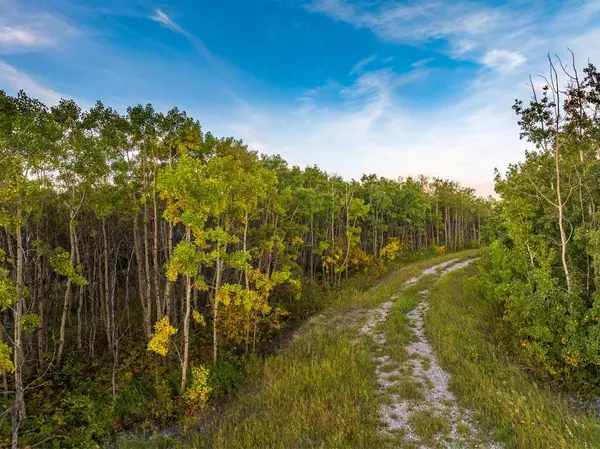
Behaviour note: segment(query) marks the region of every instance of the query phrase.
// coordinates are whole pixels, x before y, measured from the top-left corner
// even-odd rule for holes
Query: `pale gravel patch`
[[[424,327],[424,314],[427,309],[427,303],[423,300],[418,306],[406,315],[411,321],[416,341],[408,345],[406,349],[410,357],[407,363],[413,368],[408,376],[402,371],[403,367],[387,372],[382,372],[381,367],[391,359],[387,356],[376,357],[376,370],[380,391],[385,392],[387,388],[397,386],[397,382],[388,378],[405,376],[412,381],[422,385],[425,399],[417,401],[404,400],[395,394],[389,395],[394,404],[390,405],[381,404],[380,414],[385,424],[385,432],[391,435],[398,431],[403,431],[405,440],[416,444],[419,449],[428,447],[419,443],[420,439],[409,423],[410,414],[417,411],[430,413],[445,420],[450,426],[449,433],[438,438],[438,444],[446,448],[485,447],[491,449],[501,449],[503,446],[496,443],[478,444],[472,438],[477,432],[471,410],[459,406],[455,396],[449,389],[449,375],[440,367],[432,347],[425,334]],[[394,300],[398,297],[394,296],[369,313],[367,320],[360,331],[361,334],[370,336],[378,346],[383,347],[387,342],[384,332],[376,332],[376,327],[386,321]],[[456,258],[433,266],[424,270],[421,274],[410,279],[404,283],[403,288],[414,284],[424,277],[438,273],[442,275],[465,267],[476,259],[466,260],[458,263]],[[461,426],[469,433],[466,437],[460,434],[459,430]],[[430,363],[427,369],[423,368],[422,359],[427,359]],[[422,291],[424,300],[429,292]]]
[[[403,287],[405,287],[416,283],[424,277],[429,275],[433,275],[437,273],[442,270],[444,270],[448,267],[456,263],[458,259],[451,259],[451,260],[444,262],[438,264],[428,268],[424,269],[421,274],[410,279],[406,281]],[[468,263],[471,261],[465,261]]]

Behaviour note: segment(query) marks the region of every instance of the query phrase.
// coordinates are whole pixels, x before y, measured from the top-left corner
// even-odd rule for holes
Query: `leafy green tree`
[[[591,63],[584,69],[584,77],[580,79],[575,65],[568,67],[559,62],[566,81],[563,87],[554,61],[550,60],[550,75],[541,93],[534,91],[528,106],[517,100],[513,109],[518,115],[522,138],[526,138],[534,148],[526,153],[524,161],[510,166],[504,176],[496,175],[496,189],[502,200],[495,206],[488,233],[490,247],[485,262],[485,272],[481,279],[484,293],[499,302],[511,330],[514,345],[522,359],[543,375],[555,380],[567,380],[569,385],[597,385],[595,373],[598,366],[598,350],[600,346],[597,310],[600,305],[597,292],[597,248],[598,216],[596,205],[600,198],[597,181],[600,170],[597,152],[599,137],[597,116],[600,106],[600,75]]]

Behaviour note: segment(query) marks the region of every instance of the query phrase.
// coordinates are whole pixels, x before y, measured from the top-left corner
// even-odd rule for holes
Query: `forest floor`
[[[201,416],[203,432],[199,432],[192,426],[182,439],[167,441],[129,441],[118,446],[125,448],[314,448],[404,448],[408,449],[445,448],[600,448],[600,423],[598,419],[578,412],[560,394],[536,382],[513,363],[488,334],[494,319],[487,304],[465,294],[464,285],[475,273],[477,251],[467,251],[411,264],[391,274],[367,291],[349,291],[322,313],[307,321],[277,354],[258,361],[248,376],[247,385],[209,422]]]

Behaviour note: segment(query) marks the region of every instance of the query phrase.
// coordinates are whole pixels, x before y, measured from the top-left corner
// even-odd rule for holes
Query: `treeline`
[[[478,244],[480,224],[490,210],[487,203],[453,181],[425,178],[392,180],[371,175],[351,182],[313,167],[290,167],[278,156],[259,156],[238,140],[203,133],[198,122],[177,109],[161,114],[150,105],[130,107],[124,115],[99,103],[87,111],[68,99],[51,109],[22,92],[14,97],[0,91],[0,304],[2,311],[0,358],[4,387],[2,429],[15,448],[20,435],[27,442],[79,447],[104,438],[136,420],[171,415],[178,404],[191,413],[204,405],[219,379],[212,373],[224,354],[247,355],[255,351],[262,338],[282,325],[289,314],[284,305],[302,296],[303,286],[319,284],[323,290],[360,271],[376,275],[388,263],[411,251],[453,251]],[[153,399],[136,411],[134,392]],[[124,403],[124,413],[115,412]]]
[[[598,207],[600,203],[600,74],[592,63],[579,72],[573,59],[568,65],[559,60],[550,60],[550,71],[541,90],[533,90],[531,101],[526,104],[517,100],[513,108],[518,115],[522,138],[527,139],[534,148],[526,153],[524,161],[510,166],[505,176],[497,175],[496,190],[501,196],[489,225],[490,248],[483,267],[481,291],[490,299],[497,302],[508,326],[506,336],[524,363],[539,374],[571,388],[588,390],[600,388],[600,219]]]

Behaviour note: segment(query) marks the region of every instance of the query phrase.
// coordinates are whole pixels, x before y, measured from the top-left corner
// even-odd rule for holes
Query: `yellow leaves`
[[[399,239],[393,237],[386,246],[381,250],[380,254],[382,258],[388,261],[392,261],[398,258],[403,248],[403,246]]]
[[[293,245],[300,245],[304,243],[303,239],[301,237],[295,236],[293,238],[292,236],[291,243]]]
[[[206,322],[204,316],[197,311],[195,309],[192,314],[193,320],[198,324],[203,327],[206,327]]]
[[[334,252],[330,252],[322,257],[321,263],[323,268],[325,272],[330,273],[332,270],[337,272],[339,268],[343,266],[343,256],[341,248],[336,248]]]
[[[264,303],[261,308],[261,312],[265,315],[271,312],[272,308],[266,303]]]
[[[205,237],[204,230],[198,229],[192,229],[192,234],[194,238],[194,244],[199,248],[203,250],[208,249],[209,245],[206,241]]]
[[[248,338],[254,338],[261,333],[261,329],[255,325],[261,323],[267,324],[272,327],[284,313],[281,308],[273,311],[273,307],[269,304],[268,299],[274,287],[279,284],[290,283],[298,297],[300,293],[300,282],[291,278],[291,272],[286,269],[271,272],[271,276],[256,269],[250,269],[245,272],[248,278],[250,288],[244,288],[237,284],[223,284],[216,295],[216,301],[223,304],[220,314],[219,322],[224,327],[226,339],[237,344],[244,342],[248,343]],[[252,329],[257,330],[256,335]]]
[[[167,353],[170,336],[171,336],[177,333],[177,329],[170,325],[170,321],[168,316],[166,316],[156,323],[154,327],[155,331],[150,340],[147,347],[148,351],[156,353],[164,357]]]
[[[225,284],[217,291],[215,296],[215,300],[217,303],[221,303],[227,306],[230,304],[232,299],[231,296],[237,294],[234,290],[230,288],[230,284]]]
[[[564,355],[564,360],[565,358],[566,363],[574,367],[577,367],[578,365],[578,360],[576,357],[569,354],[565,354],[567,355]]]
[[[295,294],[294,295],[295,299],[299,300],[300,299],[302,290],[301,281],[297,279],[292,279],[289,281],[293,289]]]
[[[178,267],[174,264],[170,263],[166,265],[166,276],[169,281],[173,282],[177,281],[178,275]]]
[[[209,287],[204,278],[198,277],[194,283],[194,287],[199,291],[208,291],[209,289]]]
[[[249,281],[254,284],[255,288],[261,295],[266,296],[272,289],[275,285],[275,282],[270,279],[269,276],[256,269],[247,270]]]
[[[210,373],[209,369],[202,365],[192,367],[192,386],[184,393],[184,397],[191,413],[203,408],[206,404],[208,400],[208,397],[212,389],[208,384],[208,378]]]
[[[5,343],[1,342],[0,345],[0,369],[9,372],[13,372],[15,367],[11,359],[12,352],[10,347]]]

